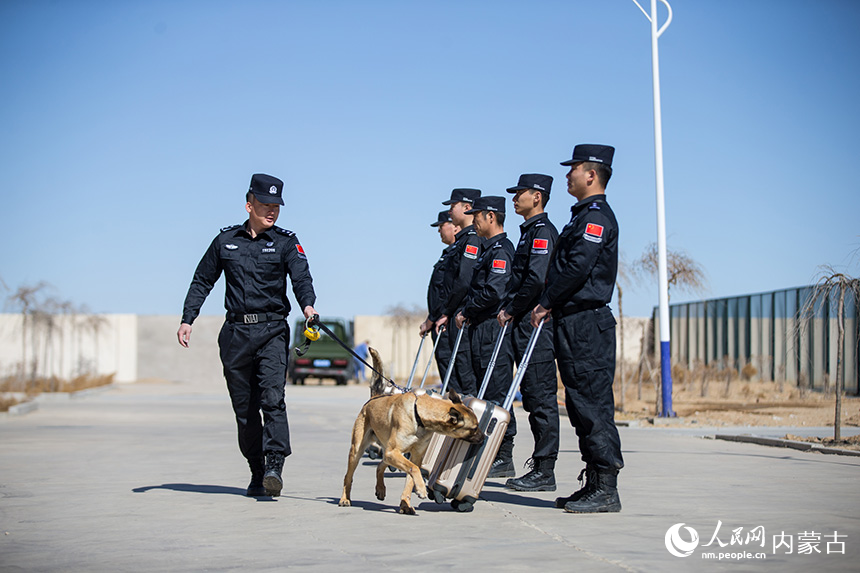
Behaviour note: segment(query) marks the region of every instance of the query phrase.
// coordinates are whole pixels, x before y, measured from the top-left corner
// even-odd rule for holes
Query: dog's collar
[[[422,428],[425,427],[422,421],[418,412],[417,405],[417,398],[414,404],[414,413],[416,421],[418,425],[418,426]]]

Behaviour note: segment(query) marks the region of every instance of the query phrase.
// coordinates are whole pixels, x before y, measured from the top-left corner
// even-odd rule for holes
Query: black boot
[[[266,470],[263,480],[263,484],[267,495],[274,497],[278,497],[283,486],[283,482],[281,475],[285,456],[280,453],[270,452],[266,454]]]
[[[253,497],[266,496],[266,491],[263,485],[265,466],[264,458],[261,457],[248,460],[252,476],[246,492],[246,496]]]
[[[621,504],[617,489],[617,470],[597,471],[597,481],[592,490],[584,494],[579,500],[568,502],[564,507],[565,512],[576,513],[589,513],[620,512],[621,508]]]
[[[585,483],[579,490],[567,497],[560,497],[555,500],[555,506],[558,508],[564,508],[567,503],[577,501],[592,489],[597,481],[597,468],[589,464],[579,473],[578,480],[581,484],[583,481],[583,476],[585,476]]]
[[[554,470],[555,460],[551,458],[540,458],[536,459],[532,458],[526,462],[526,466],[532,469],[522,477],[507,480],[506,486],[517,491],[556,491],[556,484],[554,474]]]
[[[487,476],[488,478],[509,477],[515,476],[515,470],[512,458],[504,458],[499,455],[493,462]]]

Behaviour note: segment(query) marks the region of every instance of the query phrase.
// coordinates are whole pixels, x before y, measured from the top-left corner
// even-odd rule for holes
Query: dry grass
[[[59,392],[76,392],[88,389],[112,384],[114,380],[114,374],[107,375],[82,375],[69,380],[65,380],[54,377],[47,378],[25,379],[18,377],[8,377],[0,381],[0,412],[6,412],[11,407],[26,400],[42,393]]]

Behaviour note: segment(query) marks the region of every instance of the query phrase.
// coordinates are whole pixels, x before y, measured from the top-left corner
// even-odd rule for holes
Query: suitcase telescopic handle
[[[542,320],[533,331],[531,335],[522,359],[519,364],[503,406],[504,410],[510,410],[513,402],[516,388],[519,386],[524,375],[540,333],[544,323]]]
[[[426,333],[421,336],[421,340],[419,344],[418,351],[409,377],[405,389],[408,391],[411,387],[412,383],[417,367],[423,345],[426,337]]]
[[[444,382],[440,392],[441,396],[446,392],[452,372],[454,368],[455,359],[464,333],[467,327],[468,326],[464,323],[457,336],[455,343],[446,373]]]
[[[436,354],[436,351],[446,329],[444,325],[442,325],[438,334],[432,350],[430,359],[427,364],[425,368],[421,383],[419,387],[421,389],[423,389],[425,384],[430,367]]]
[[[501,329],[490,360],[477,396],[478,399],[482,399],[486,391],[493,372],[500,349],[506,332],[510,322],[508,320]]]

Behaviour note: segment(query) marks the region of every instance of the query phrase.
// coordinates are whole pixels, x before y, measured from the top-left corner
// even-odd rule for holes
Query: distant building
[[[835,384],[837,368],[838,314],[838,292],[819,303],[811,312],[804,313],[813,288],[808,286],[762,293],[670,305],[671,362],[693,369],[702,365],[714,365],[736,369],[740,373],[746,366],[753,379],[784,381],[816,389]],[[843,361],[844,387],[847,394],[860,394],[858,387],[860,324],[860,306],[850,292],[846,292],[844,304],[844,324],[845,330]],[[654,340],[659,340],[659,321],[654,320]]]

